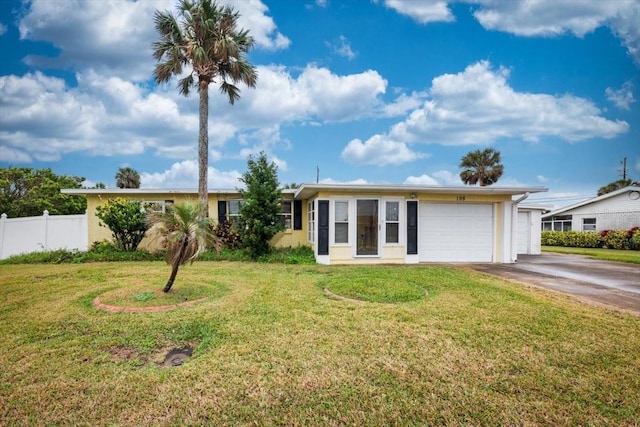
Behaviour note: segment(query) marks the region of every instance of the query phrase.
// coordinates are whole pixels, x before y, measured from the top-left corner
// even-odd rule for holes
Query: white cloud
[[[502,68],[494,70],[486,60],[467,67],[463,72],[456,74],[445,74],[433,79],[429,93],[430,98],[419,107],[410,113],[406,119],[392,126],[389,132],[372,136],[364,143],[359,139],[351,140],[342,152],[342,158],[350,163],[384,165],[397,165],[426,156],[410,148],[408,144],[421,143],[435,143],[445,145],[465,145],[488,144],[504,138],[536,142],[543,138],[554,137],[574,142],[595,138],[612,138],[628,131],[629,125],[623,120],[607,120],[591,101],[570,95],[557,96],[545,94],[523,93],[516,91],[508,85],[509,70]]]
[[[0,125],[3,130],[0,136],[0,141],[3,145],[42,161],[58,160],[63,154],[75,152],[86,152],[93,155],[130,155],[143,153],[147,147],[159,148],[172,145],[191,133],[191,141],[197,141],[197,118],[181,114],[173,101],[148,92],[140,87],[115,77],[107,78],[92,72],[77,75],[79,87],[69,88],[63,80],[37,72],[19,77],[11,75],[0,77]]]
[[[173,164],[170,169],[157,173],[152,173],[144,172],[140,173],[141,183],[141,188],[197,188],[198,184],[198,163],[194,160],[188,160]],[[234,189],[241,186],[239,179],[241,175],[238,171],[221,171],[210,166],[208,169],[208,184],[209,188],[224,189]]]
[[[56,160],[66,153],[85,152],[95,155],[138,154],[151,150],[154,155],[177,159],[194,158],[190,147],[195,147],[198,136],[198,97],[182,97],[171,83],[152,89],[143,85],[91,70],[76,73],[77,87],[70,87],[61,79],[47,76],[39,72],[16,76],[0,76],[0,143],[21,159]],[[258,67],[261,77],[255,90],[245,88],[242,101],[232,106],[212,88],[210,100],[209,144],[219,150],[237,136],[239,141],[271,153],[276,149],[290,149],[290,143],[279,136],[280,123],[313,120],[324,122],[355,120],[367,115],[372,116],[381,103],[379,96],[386,90],[386,81],[374,71],[342,76],[331,73],[327,68],[307,67],[295,79],[284,66]],[[280,159],[280,166],[286,169],[286,162]]]
[[[349,163],[375,165],[379,166],[396,165],[426,157],[426,154],[415,152],[408,148],[406,144],[389,139],[382,135],[375,135],[363,143],[360,139],[351,140],[347,145],[342,152],[341,157]]]
[[[542,175],[537,175],[536,179],[537,177],[538,182],[543,183],[545,183],[549,182],[549,179],[546,177]]]
[[[636,0],[617,0],[611,1],[593,0],[457,0],[384,0],[386,6],[423,24],[431,22],[455,22],[455,18],[448,5],[456,3],[469,3],[474,10],[473,15],[485,29],[502,31],[522,36],[558,36],[570,32],[581,38],[600,27],[607,26],[621,39],[638,66],[640,66],[640,3]]]
[[[482,6],[473,13],[483,27],[487,29],[503,31],[523,36],[557,36],[569,32],[581,37],[602,26],[608,26],[622,39],[630,54],[640,66],[640,3],[635,0],[618,0],[612,1],[590,0],[539,0],[535,1],[491,0],[478,0],[473,2]]]
[[[255,89],[243,92],[243,99],[234,107],[233,114],[238,116],[238,109],[246,109],[246,124],[258,127],[271,127],[279,122],[314,120],[322,122],[334,122],[354,120],[374,113],[376,107],[382,103],[378,97],[386,91],[387,82],[376,72],[371,70],[356,74],[346,75],[336,75],[328,69],[309,65],[295,78],[285,66],[257,66],[260,78]],[[216,97],[215,112],[222,108],[222,97]]]
[[[323,179],[319,180],[319,183],[324,184],[334,184],[355,185],[365,185],[370,183],[366,180],[361,178],[353,180],[345,181],[335,180],[331,178],[325,178],[327,179]]]
[[[405,179],[404,184],[410,185],[423,186],[432,186],[439,185],[439,182],[435,179],[427,174],[423,174],[419,176],[410,176]]]
[[[0,161],[5,162],[10,164],[29,163],[33,161],[32,157],[23,151],[2,145],[0,145]],[[3,138],[4,132],[0,131],[0,142]]]
[[[636,65],[640,66],[640,2],[633,2],[623,9],[614,17],[610,21],[610,28],[621,38],[629,53],[635,61]]]
[[[7,26],[2,23],[0,23],[0,36],[1,36],[6,33],[8,29]]]
[[[502,138],[511,138],[534,142],[544,137],[558,137],[572,142],[595,138],[612,138],[628,130],[628,123],[619,120],[613,121],[603,117],[600,110],[590,101],[570,95],[559,96],[517,92],[506,83],[510,72],[503,68],[494,71],[486,60],[467,67],[463,72],[456,74],[445,74],[433,79],[430,91],[431,99],[420,108],[413,111],[406,120],[395,125],[389,133],[389,139],[405,142],[439,143],[445,145],[488,144]]]
[[[402,93],[391,103],[383,105],[381,113],[381,117],[394,117],[403,115],[410,111],[419,107],[424,101],[427,96],[427,93],[414,91],[409,95]]]
[[[424,24],[432,22],[450,22],[456,20],[448,6],[448,0],[425,0],[421,1],[409,0],[385,0],[385,6],[395,10],[399,13],[410,17],[420,23]]]
[[[630,110],[630,105],[635,102],[633,91],[633,86],[631,81],[626,81],[620,89],[613,89],[609,87],[606,88],[605,92],[606,98],[619,108],[625,110]]]
[[[338,55],[346,58],[350,60],[354,59],[358,54],[351,48],[351,44],[345,36],[341,35],[336,42],[332,43],[328,42],[325,43],[332,51]]]
[[[46,0],[34,0],[29,3],[28,10],[19,23],[20,39],[34,40],[50,42],[60,50],[60,55],[56,57],[30,56],[25,59],[28,64],[34,66],[56,66],[64,68],[82,69],[91,67],[102,73],[108,73],[135,80],[143,80],[151,76],[154,61],[151,55],[151,40],[156,39],[153,21],[153,14],[156,9],[169,9],[172,5],[172,0],[167,0],[130,2],[125,0],[86,2],[79,8],[77,2],[72,0],[58,0],[54,2]]]
[[[50,42],[61,51],[58,57],[28,56],[25,60],[30,66],[51,66],[81,70],[92,68],[98,73],[112,75],[136,81],[151,79],[155,63],[151,43],[158,38],[154,25],[154,14],[156,10],[176,12],[173,0],[141,0],[134,2],[126,0],[96,1],[83,2],[81,8],[75,0],[33,0],[28,3],[28,9],[19,23],[20,39]],[[277,31],[274,21],[268,14],[268,8],[259,0],[239,0],[231,3],[240,13],[239,26],[250,30],[258,47],[274,50],[289,47],[290,40]]]
[[[239,27],[250,30],[250,34],[255,40],[256,46],[272,50],[286,49],[291,43],[289,39],[278,31],[272,17],[268,16],[268,8],[261,0],[227,0],[225,3],[229,4],[241,14],[238,23]]]
[[[405,179],[404,184],[413,185],[461,185],[462,183],[458,175],[446,170],[440,170],[435,172],[431,175],[425,174],[418,176],[410,176]]]

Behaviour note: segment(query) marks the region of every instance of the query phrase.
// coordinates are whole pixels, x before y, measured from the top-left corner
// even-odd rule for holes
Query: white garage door
[[[420,261],[431,262],[492,262],[494,233],[493,204],[441,204],[422,202],[419,206],[419,218],[418,235],[419,245],[418,252]]]
[[[518,212],[517,233],[517,254],[529,254],[530,226],[530,220],[531,212]]]

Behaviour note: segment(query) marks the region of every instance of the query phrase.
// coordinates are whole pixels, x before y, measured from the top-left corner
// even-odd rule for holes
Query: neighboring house
[[[630,186],[569,206],[542,215],[542,230],[567,231],[571,230],[578,231],[598,231],[616,229],[622,229],[627,230],[636,226],[640,226],[640,186]]]
[[[511,263],[517,261],[518,245],[518,204],[532,193],[548,191],[543,187],[479,187],[471,186],[457,187],[386,185],[304,184],[297,189],[282,190],[284,231],[275,236],[271,243],[279,247],[306,245],[313,247],[317,262],[324,264],[409,263],[430,262],[480,262]],[[165,204],[198,199],[196,190],[136,189],[64,189],[64,194],[86,194],[87,200],[89,242],[110,238],[110,230],[99,226],[99,221],[95,214],[97,206],[112,198],[119,197],[150,202],[157,209],[163,209]],[[238,215],[241,202],[239,193],[234,190],[211,190],[209,194],[209,214],[221,222]],[[534,216],[529,216],[529,229],[540,228]],[[152,238],[143,241],[142,247],[153,245]],[[530,238],[535,239],[535,232],[529,232]]]

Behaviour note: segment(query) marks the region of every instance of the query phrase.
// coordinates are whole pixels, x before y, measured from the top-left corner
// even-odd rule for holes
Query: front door
[[[372,199],[361,199],[357,201],[357,230],[356,245],[357,243],[356,255],[361,256],[377,256],[379,249],[379,204],[378,200]]]

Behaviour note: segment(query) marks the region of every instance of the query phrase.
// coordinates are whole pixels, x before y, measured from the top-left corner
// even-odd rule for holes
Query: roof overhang
[[[636,193],[640,198],[640,186],[628,186],[605,194],[597,197],[586,200],[554,210],[542,215],[544,219],[545,218],[557,215],[591,204],[595,203],[626,193]]]
[[[411,194],[444,194],[467,195],[504,195],[515,196],[549,191],[546,187],[528,186],[519,187],[477,186],[432,186],[398,185],[356,184],[303,184],[297,189],[285,189],[281,190],[283,194],[293,195],[295,199],[303,200],[311,198],[321,192],[348,192],[362,194],[377,194],[406,193],[408,197]],[[129,188],[125,189],[116,188],[98,189],[86,189],[62,189],[60,193],[72,195],[96,195],[113,196],[171,194],[198,195],[197,189],[140,188],[134,189]],[[208,194],[239,194],[238,189],[210,189]]]
[[[307,199],[312,197],[319,192],[351,192],[363,194],[377,194],[396,193],[403,192],[409,194],[413,193],[420,194],[433,194],[480,195],[509,195],[511,196],[544,192],[549,190],[545,187],[508,187],[486,186],[482,187],[476,186],[426,186],[404,185],[350,184],[303,184],[297,190],[295,194],[295,199]]]
[[[127,188],[123,189],[117,188],[98,189],[94,188],[89,189],[83,188],[77,189],[61,189],[61,194],[78,195],[98,195],[119,196],[149,194],[174,194],[195,195],[199,194],[197,189],[142,188]],[[208,193],[211,194],[239,194],[239,189],[210,189]],[[296,189],[281,189],[282,194],[295,194]]]

